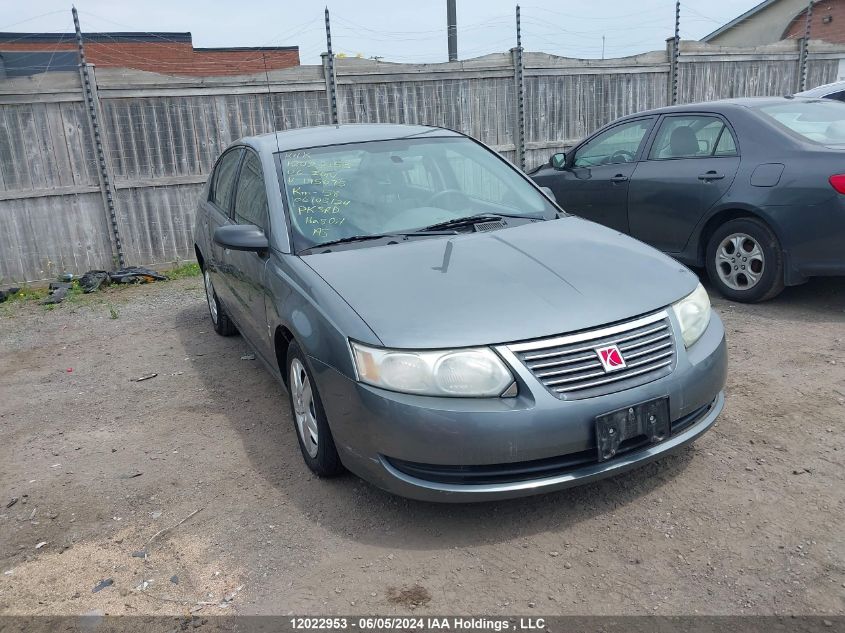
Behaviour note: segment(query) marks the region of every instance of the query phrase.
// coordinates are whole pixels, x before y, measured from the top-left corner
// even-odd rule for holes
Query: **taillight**
[[[845,194],[845,174],[839,174],[830,176],[829,181],[831,185],[837,192],[841,194]]]

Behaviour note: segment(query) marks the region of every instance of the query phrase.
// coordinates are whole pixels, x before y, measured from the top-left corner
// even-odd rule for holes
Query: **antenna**
[[[278,124],[276,120],[276,115],[272,100],[272,95],[269,78],[269,75],[265,53],[262,50],[262,57],[265,73],[265,77],[268,93],[268,102],[271,113],[275,139],[277,147],[277,152],[281,153],[278,135]]]

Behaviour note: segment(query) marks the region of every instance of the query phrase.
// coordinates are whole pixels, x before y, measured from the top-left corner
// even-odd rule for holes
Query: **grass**
[[[35,303],[42,301],[49,295],[49,289],[45,287],[33,287],[27,284],[22,284],[18,292],[8,297],[4,303],[0,305],[5,316],[10,316],[13,305]],[[201,270],[197,262],[183,262],[164,272],[169,280],[176,280],[201,276]],[[71,282],[71,286],[64,301],[71,304],[79,303],[85,292],[76,279]],[[119,319],[119,311],[111,303],[107,303],[110,319]],[[136,284],[112,284],[109,288],[119,291]],[[42,307],[48,311],[55,309],[58,304],[49,304]],[[92,299],[100,292],[96,291],[90,295]],[[7,287],[4,283],[0,288]],[[154,283],[166,283],[160,281]]]

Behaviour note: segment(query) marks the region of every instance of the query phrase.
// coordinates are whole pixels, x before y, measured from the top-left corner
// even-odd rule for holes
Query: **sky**
[[[324,3],[281,0],[75,0],[83,31],[191,31],[195,47],[241,46],[299,46],[302,64],[317,64],[325,48]],[[665,48],[665,40],[674,34],[674,0],[529,0],[521,5],[523,49],[579,58],[602,58],[604,36],[604,57],[620,57]],[[352,56],[377,57],[396,62],[430,62],[447,61],[446,0],[329,0],[334,51]],[[515,45],[514,0],[457,0],[458,51],[460,60],[509,49]],[[73,28],[69,0],[0,0],[0,31],[25,32],[71,32]],[[757,4],[759,0],[686,0],[681,3],[681,38],[697,40]]]

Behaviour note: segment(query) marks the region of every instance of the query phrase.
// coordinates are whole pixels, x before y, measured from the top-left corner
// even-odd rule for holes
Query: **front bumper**
[[[438,398],[395,393],[360,384],[312,358],[312,366],[338,451],[344,464],[356,474],[382,488],[402,496],[431,501],[461,502],[501,499],[557,490],[624,472],[689,443],[712,426],[723,407],[727,362],[723,325],[715,313],[703,336],[689,349],[678,346],[674,371],[670,375],[637,387],[592,398],[563,401],[551,395],[523,365],[507,359],[520,387],[517,398],[482,399]],[[674,422],[692,417],[688,424],[661,443],[635,449],[602,463],[581,461],[569,469],[558,469],[554,474],[489,483],[451,483],[424,479],[399,469],[405,463],[432,465],[478,467],[491,465],[531,463],[595,451],[595,417],[642,401],[669,396],[670,419]],[[672,315],[673,329],[679,331]]]

